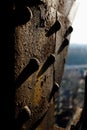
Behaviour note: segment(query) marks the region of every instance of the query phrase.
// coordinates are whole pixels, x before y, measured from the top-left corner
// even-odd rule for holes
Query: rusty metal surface
[[[68,18],[67,17],[70,10],[72,4],[74,0],[70,0],[70,2],[65,0],[44,0],[38,1],[40,0],[32,1],[18,1],[14,0],[11,4],[10,8],[8,12],[9,17],[8,17],[9,26],[7,29],[6,33],[8,32],[7,40],[9,41],[8,50],[9,52],[7,58],[9,58],[8,68],[12,67],[11,68],[11,72],[10,70],[9,73],[10,76],[8,81],[10,82],[9,84],[11,90],[9,96],[10,94],[10,102],[13,104],[8,105],[11,107],[9,111],[9,115],[13,116],[10,118],[13,119],[14,124],[13,126],[15,130],[32,130],[36,128],[39,129],[43,129],[43,130],[49,127],[49,129],[53,129],[52,127],[54,123],[54,114],[50,115],[53,109],[54,104],[50,97],[53,98],[51,94],[53,90],[56,92],[57,89],[54,90],[53,88],[55,84],[59,84],[60,85],[64,67],[66,57],[67,53],[68,45],[70,45],[65,42],[67,41],[69,42],[70,37],[69,33],[65,40],[64,36],[66,31],[69,27],[70,26],[70,22]],[[47,118],[47,117],[52,118],[52,120],[48,127],[44,126],[43,124],[46,124]],[[61,52],[60,53],[59,49],[62,48]],[[49,112],[49,107],[51,110],[51,112]],[[62,43],[63,44],[65,45],[61,47]],[[43,118],[45,121],[42,121]],[[12,80],[10,83],[11,78]],[[11,66],[9,64],[10,62]],[[43,117],[46,116],[46,118]],[[54,92],[53,95],[54,97]],[[12,100],[11,98],[12,95]],[[11,109],[11,114],[10,112]]]

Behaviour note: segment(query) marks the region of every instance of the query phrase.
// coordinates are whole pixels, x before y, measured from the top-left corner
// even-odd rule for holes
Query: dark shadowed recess
[[[0,34],[0,60],[1,58],[0,65],[0,84],[1,82],[0,89],[0,120],[1,128],[4,130],[5,128],[11,130],[11,125],[13,125],[13,120],[11,116],[14,112],[13,113],[13,108],[14,102],[13,104],[14,94],[14,39],[13,35],[14,31],[14,27],[13,26],[10,18],[11,8],[12,1],[10,0],[1,0],[0,3],[0,20],[1,24],[0,25],[1,25],[0,32],[1,36]]]

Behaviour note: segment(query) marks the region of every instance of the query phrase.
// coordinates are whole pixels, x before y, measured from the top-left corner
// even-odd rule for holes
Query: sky
[[[79,3],[78,9],[77,9],[74,20],[72,24],[73,30],[72,35],[71,33],[70,43],[81,44],[87,44],[87,0],[77,0]]]

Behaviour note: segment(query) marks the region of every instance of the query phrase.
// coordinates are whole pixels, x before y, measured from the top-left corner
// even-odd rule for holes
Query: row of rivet
[[[35,72],[39,69],[40,63],[37,58],[34,58],[30,59],[29,64],[27,64],[27,65],[23,70],[18,77],[15,82],[15,88],[18,88],[23,82],[24,84],[24,80],[25,82],[28,77],[29,77]],[[38,73],[37,78],[39,78],[55,61],[55,55],[54,54],[50,54],[45,62]]]
[[[19,76],[17,80],[16,81],[16,87],[20,86],[29,76],[39,69],[39,61],[35,58],[31,58],[33,59],[30,59],[29,63]],[[25,7],[23,8],[21,8],[21,11],[19,8],[15,10],[14,15],[14,19],[16,20],[16,24],[24,24],[28,21],[30,20],[31,16],[32,15],[30,10],[28,9],[30,8]],[[28,106],[24,106],[24,109],[23,107],[22,111],[19,116],[18,120],[18,124],[20,125],[22,124],[30,118],[31,114],[31,112]],[[38,77],[42,75],[48,68],[51,65],[55,62],[55,57],[52,53],[47,59],[45,63],[43,65],[37,76]],[[58,54],[62,51],[64,47],[68,45],[69,43],[68,39],[66,38],[72,31],[73,30],[71,26],[70,26],[68,30],[67,29],[65,35],[64,33],[64,38],[65,38],[58,51]],[[52,34],[57,32],[61,27],[60,23],[58,22],[60,21],[56,21],[54,24],[49,30],[46,34],[46,37],[48,37],[52,35]],[[56,82],[53,86],[51,93],[49,97],[49,103],[57,90],[58,92],[59,86]],[[19,16],[21,17],[19,20]]]
[[[39,69],[39,63],[37,59],[35,58],[31,59],[30,60],[30,61],[25,70],[24,69],[20,77],[18,78],[21,80],[18,80],[22,83],[24,81],[21,82],[22,77],[27,77],[25,79],[33,73]],[[18,117],[16,121],[16,124],[17,128],[20,128],[24,123],[25,122],[30,119],[31,115],[31,111],[29,107],[26,105],[26,107],[25,105],[19,114]],[[55,60],[55,56],[52,54],[50,54],[46,61],[43,65],[40,71],[39,72],[37,77],[41,76],[48,68],[49,66],[53,64]],[[57,90],[58,92],[59,85],[56,83],[54,84],[49,97],[48,101],[49,103]],[[28,75],[25,74],[28,72]]]
[[[63,51],[64,48],[68,45],[69,45],[69,41],[67,37],[67,36],[71,34],[73,30],[72,26],[69,26],[69,27],[66,31],[64,35],[64,39],[57,52],[57,54],[58,54]]]

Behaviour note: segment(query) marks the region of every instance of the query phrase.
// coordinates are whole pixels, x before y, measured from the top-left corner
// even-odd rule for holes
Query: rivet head
[[[31,75],[39,69],[40,62],[39,61],[37,58],[31,58],[29,62],[25,68],[23,70],[18,77],[15,82],[15,86],[16,88],[20,87],[21,84],[27,80],[27,77],[28,79],[30,75]]]
[[[69,44],[69,40],[66,38],[65,38],[62,43],[58,50],[58,54],[63,51],[64,48]]]
[[[49,102],[50,102],[55,93],[59,90],[59,84],[55,82],[53,86],[52,90],[49,97]]]
[[[32,10],[31,12],[30,8],[23,6],[25,7],[22,7],[18,8],[20,7],[16,8],[15,9],[13,12],[13,16],[12,19],[13,17],[13,22],[15,26],[23,25],[27,23],[32,17]]]
[[[66,31],[64,35],[64,38],[68,36],[73,30],[73,28],[74,27],[70,26],[69,27]]]
[[[55,55],[54,54],[50,54],[45,62],[42,67],[40,71],[39,72],[37,77],[41,76],[51,65],[55,62]]]
[[[52,27],[51,25],[51,27],[46,34],[46,37],[48,37],[52,35],[52,34],[57,32],[61,27],[61,25],[59,21],[57,20],[53,25]]]
[[[31,113],[31,111],[27,105],[22,108],[24,109],[22,109],[20,114],[19,115],[20,122],[23,123],[30,119]]]
[[[18,129],[19,130],[25,122],[26,122],[30,119],[31,115],[31,111],[27,105],[23,107],[18,116],[18,119],[17,117],[15,124],[16,122],[15,126],[17,130]]]
[[[23,107],[25,108],[22,109],[22,113],[28,118],[26,119],[29,119],[31,115],[31,111],[27,105]]]

